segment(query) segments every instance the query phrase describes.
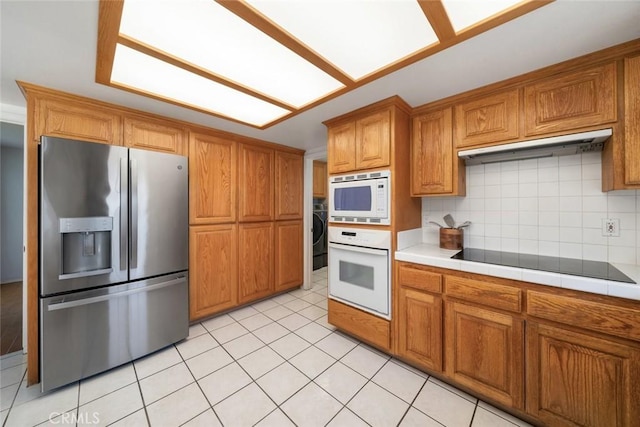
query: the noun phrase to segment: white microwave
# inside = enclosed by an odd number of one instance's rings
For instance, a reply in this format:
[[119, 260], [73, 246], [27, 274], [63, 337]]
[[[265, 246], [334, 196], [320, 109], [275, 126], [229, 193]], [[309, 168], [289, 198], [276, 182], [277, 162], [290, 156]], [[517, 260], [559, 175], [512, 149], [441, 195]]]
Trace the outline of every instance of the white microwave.
[[360, 223], [386, 225], [390, 225], [390, 171], [381, 171], [334, 176], [330, 177], [329, 218], [331, 222], [352, 223]]

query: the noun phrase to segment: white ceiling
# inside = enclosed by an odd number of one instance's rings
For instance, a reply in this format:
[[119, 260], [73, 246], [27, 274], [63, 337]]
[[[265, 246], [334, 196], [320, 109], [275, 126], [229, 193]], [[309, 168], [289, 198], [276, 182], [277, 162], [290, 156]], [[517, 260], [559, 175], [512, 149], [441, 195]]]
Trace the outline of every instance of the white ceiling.
[[640, 37], [640, 1], [601, 0], [597, 1], [559, 0], [506, 24], [400, 70], [267, 129], [260, 130], [95, 83], [95, 63], [97, 38], [98, 0], [68, 1], [52, 0], [42, 1], [0, 0], [0, 103], [21, 106], [26, 105], [15, 81], [20, 80], [129, 107], [308, 150], [326, 145], [326, 130], [321, 122], [393, 95], [399, 95], [413, 107], [442, 98]]

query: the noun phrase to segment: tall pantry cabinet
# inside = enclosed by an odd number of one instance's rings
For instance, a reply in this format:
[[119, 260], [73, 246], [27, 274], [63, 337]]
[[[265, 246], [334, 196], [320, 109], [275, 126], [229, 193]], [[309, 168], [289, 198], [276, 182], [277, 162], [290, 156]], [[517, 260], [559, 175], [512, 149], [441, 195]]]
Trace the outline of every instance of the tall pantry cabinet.
[[243, 139], [204, 134], [191, 134], [190, 145], [191, 261], [190, 270], [191, 320], [200, 319], [302, 284], [303, 277], [302, 222], [303, 161], [301, 151]]

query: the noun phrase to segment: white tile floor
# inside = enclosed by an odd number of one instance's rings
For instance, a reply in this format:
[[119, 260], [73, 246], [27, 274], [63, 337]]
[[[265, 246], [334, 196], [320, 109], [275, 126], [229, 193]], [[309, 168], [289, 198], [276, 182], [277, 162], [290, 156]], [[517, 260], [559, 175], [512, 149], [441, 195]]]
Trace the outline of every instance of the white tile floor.
[[0, 421], [3, 426], [76, 425], [153, 426], [349, 426], [457, 426], [487, 427], [523, 425], [527, 424], [489, 405], [338, 332], [326, 322], [327, 268], [313, 272], [314, 284], [311, 290], [298, 289], [192, 326], [186, 340], [144, 358], [102, 374], [42, 395], [36, 387], [25, 388], [26, 357], [15, 354], [1, 359]]

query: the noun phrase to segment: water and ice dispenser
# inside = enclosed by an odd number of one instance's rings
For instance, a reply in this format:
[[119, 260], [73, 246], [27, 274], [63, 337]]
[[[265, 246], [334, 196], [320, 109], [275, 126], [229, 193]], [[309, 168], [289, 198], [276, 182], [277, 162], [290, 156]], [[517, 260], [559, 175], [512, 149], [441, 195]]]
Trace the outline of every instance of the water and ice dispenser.
[[110, 273], [113, 269], [111, 255], [111, 242], [113, 227], [113, 217], [82, 217], [78, 218], [59, 218], [60, 229], [62, 262], [59, 279], [69, 279]]

